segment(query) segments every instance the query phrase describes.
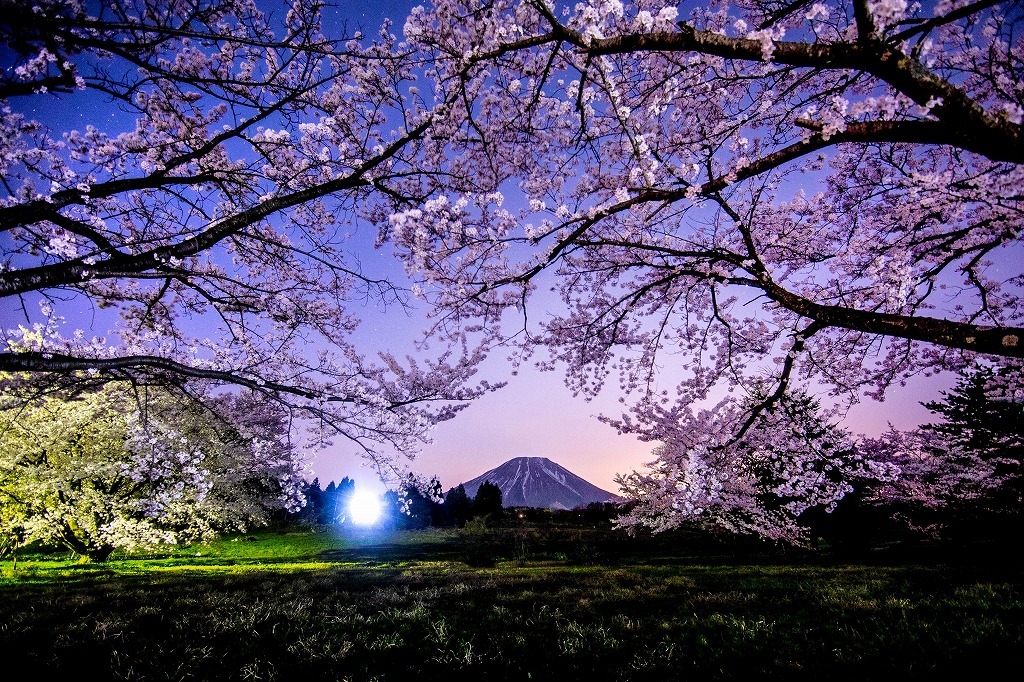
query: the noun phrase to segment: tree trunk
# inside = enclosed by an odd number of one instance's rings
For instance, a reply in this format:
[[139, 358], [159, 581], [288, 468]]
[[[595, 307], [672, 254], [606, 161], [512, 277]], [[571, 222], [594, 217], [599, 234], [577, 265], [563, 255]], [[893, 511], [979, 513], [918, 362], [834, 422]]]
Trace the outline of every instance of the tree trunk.
[[90, 560], [94, 562], [106, 562], [115, 549], [115, 547], [110, 545], [105, 545], [97, 548], [92, 548], [86, 553]]

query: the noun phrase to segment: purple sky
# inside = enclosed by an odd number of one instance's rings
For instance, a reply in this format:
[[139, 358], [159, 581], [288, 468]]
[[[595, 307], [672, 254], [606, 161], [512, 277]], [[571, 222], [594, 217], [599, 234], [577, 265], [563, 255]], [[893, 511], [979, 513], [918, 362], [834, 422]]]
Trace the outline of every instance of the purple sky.
[[[425, 476], [438, 476], [445, 489], [472, 478], [512, 458], [522, 456], [545, 456], [609, 492], [618, 492], [614, 476], [642, 467], [650, 459], [654, 444], [641, 442], [631, 436], [618, 435], [615, 429], [595, 419], [598, 412], [617, 417], [622, 412], [617, 395], [604, 395], [589, 403], [572, 396], [558, 373], [541, 373], [524, 366], [516, 377], [511, 377], [501, 355], [495, 355], [480, 374], [490, 380], [508, 380], [510, 385], [477, 401], [455, 419], [437, 427], [433, 442], [412, 462], [412, 468]], [[934, 399], [954, 382], [949, 376], [913, 380], [905, 388], [894, 390], [884, 404], [867, 399], [852, 410], [844, 426], [856, 434], [878, 435], [891, 423], [905, 429], [928, 420], [930, 414], [919, 402]], [[387, 0], [375, 3], [341, 0], [337, 4], [337, 18], [348, 17], [348, 29], [374, 30], [384, 16], [392, 19], [398, 35], [410, 8], [423, 3], [412, 0]], [[312, 467], [323, 483], [349, 475], [362, 484], [377, 486], [373, 474], [358, 458], [335, 446], [318, 455]], [[373, 332], [374, 322], [368, 322], [366, 332]], [[325, 23], [325, 31], [331, 33], [331, 26]], [[411, 329], [418, 324], [409, 320]]]
[[[510, 385], [477, 401], [454, 420], [440, 425], [435, 432], [435, 442], [426, 448], [411, 466], [422, 475], [439, 477], [445, 490], [517, 456], [545, 456], [609, 492], [618, 492], [614, 476], [642, 467], [651, 458], [653, 444], [617, 434], [613, 428], [595, 419], [597, 413], [619, 416], [621, 408], [617, 394], [608, 393], [591, 402], [572, 397], [558, 373], [540, 373], [525, 365], [515, 377], [510, 376], [502, 353], [498, 352], [482, 368], [480, 377], [493, 381], [508, 380]], [[886, 429], [889, 422], [905, 429], [929, 419], [929, 413], [918, 403], [939, 398], [939, 392], [952, 384], [951, 376], [911, 381], [906, 388], [894, 390], [885, 404], [867, 400], [854, 408], [845, 425], [853, 433], [875, 435]], [[349, 33], [358, 29], [368, 33], [374, 32], [384, 16], [393, 18], [395, 25], [392, 30], [399, 33], [410, 8], [421, 3], [397, 0], [375, 3], [338, 0], [334, 17], [339, 23], [346, 20]], [[348, 476], [365, 486], [382, 489], [375, 476], [352, 451], [351, 445], [340, 441], [320, 454], [310, 464], [322, 484]], [[422, 321], [389, 311], [382, 316], [371, 311], [360, 335], [368, 340], [413, 338]], [[0, 322], [5, 328], [24, 321], [6, 305], [0, 309]], [[98, 113], [79, 110], [74, 113], [83, 118], [95, 118]], [[341, 29], [326, 22], [324, 29], [330, 35]], [[394, 273], [396, 264], [377, 261]], [[90, 326], [88, 321], [75, 320], [74, 326]], [[406, 352], [401, 348], [391, 348], [399, 357]], [[96, 333], [105, 333], [105, 328], [93, 327]]]

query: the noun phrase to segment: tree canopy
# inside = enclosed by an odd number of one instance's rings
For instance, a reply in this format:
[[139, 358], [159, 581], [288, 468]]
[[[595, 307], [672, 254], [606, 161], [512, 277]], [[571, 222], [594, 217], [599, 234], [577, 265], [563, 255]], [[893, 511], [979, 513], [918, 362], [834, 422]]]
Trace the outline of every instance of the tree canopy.
[[[463, 93], [437, 153], [446, 173], [428, 177], [423, 204], [391, 216], [388, 233], [433, 291], [440, 325], [481, 324], [497, 339], [512, 340], [525, 357], [541, 352], [540, 367], [564, 370], [568, 386], [587, 399], [610, 385], [625, 394], [626, 415], [605, 417], [621, 430], [664, 445], [653, 467], [685, 472], [691, 453], [710, 449], [708, 477], [738, 478], [728, 453], [775, 414], [786, 396], [808, 393], [827, 399], [826, 423], [866, 396], [881, 399], [910, 376], [961, 369], [981, 353], [1018, 364], [1021, 356], [1021, 182], [1024, 172], [1024, 48], [1020, 4], [988, 1], [911, 4], [896, 1], [663, 3], [596, 0], [572, 4], [511, 0], [486, 5], [452, 1], [414, 12], [405, 26], [406, 38], [430, 48], [434, 98]], [[642, 486], [636, 492], [670, 511], [687, 505], [686, 493], [656, 494]], [[557, 307], [544, 294], [549, 287], [562, 299]], [[546, 314], [531, 314], [538, 298]]]
[[[620, 430], [662, 444], [662, 463], [675, 467], [686, 452], [732, 448], [788, 395], [817, 395], [842, 409], [868, 396], [880, 399], [910, 376], [964, 368], [979, 354], [1018, 363], [1023, 355], [1020, 188], [1024, 179], [1024, 16], [1019, 3], [977, 0], [909, 4], [903, 0], [683, 2], [599, 0], [440, 0], [414, 9], [399, 31], [386, 24], [374, 37], [323, 25], [316, 2], [297, 0], [275, 25], [251, 0], [104, 0], [97, 10], [77, 0], [4, 1], [0, 37], [16, 59], [0, 79], [3, 178], [0, 298], [22, 306], [31, 324], [7, 332], [0, 370], [18, 373], [6, 385], [32, 390], [113, 379], [232, 383], [273, 397], [361, 444], [374, 457], [383, 445], [410, 449], [428, 427], [492, 386], [470, 384], [478, 363], [494, 347], [564, 373], [569, 387], [586, 399], [617, 383], [627, 414], [605, 417]], [[371, 361], [352, 341], [362, 299], [393, 303], [422, 298], [433, 309], [432, 359], [400, 361], [389, 353]], [[55, 129], [32, 118], [23, 102], [72, 103], [90, 94], [109, 98], [133, 127], [108, 131], [99, 119], [82, 129]], [[376, 244], [401, 257], [412, 286], [365, 269], [353, 241], [359, 225], [374, 227]], [[111, 338], [89, 338], [59, 325], [68, 303], [116, 310], [121, 318]]]
[[[664, 403], [683, 411], [724, 383], [748, 389], [770, 376], [775, 400], [792, 382], [814, 379], [855, 400], [864, 390], [880, 395], [903, 376], [960, 365], [975, 352], [1020, 358], [1020, 282], [1021, 64], [1020, 8], [987, 2], [943, 3], [912, 9], [899, 2], [805, 3], [701, 3], [689, 11], [604, 0], [553, 9], [543, 2], [509, 0], [475, 13], [455, 1], [413, 14], [405, 34], [434, 47], [434, 93], [462, 92], [465, 106], [445, 140], [446, 175], [432, 187], [434, 197], [413, 211], [391, 216], [391, 234], [437, 290], [440, 306], [496, 323], [502, 312], [523, 302], [543, 273], [552, 275], [564, 305], [523, 342], [548, 348], [579, 392], [593, 395], [616, 373], [622, 387], [640, 392], [635, 418], [650, 423]], [[653, 392], [666, 357], [688, 370], [677, 391]], [[515, 185], [530, 203], [525, 216], [502, 208], [503, 189]]]
[[287, 437], [287, 423], [274, 404], [254, 396], [208, 396], [205, 401], [183, 401], [162, 389], [136, 394], [123, 384], [110, 383], [101, 391], [81, 395], [72, 401], [49, 397], [27, 408], [0, 410], [0, 517], [4, 535], [18, 537], [23, 542], [41, 541], [60, 545], [103, 561], [114, 549], [131, 550], [162, 544], [204, 540], [219, 532], [266, 524], [272, 509], [298, 510], [302, 504], [302, 461]]
[[[6, 330], [0, 357], [5, 392], [23, 391], [29, 398], [57, 389], [76, 390], [116, 379], [146, 384], [231, 385], [267, 394], [332, 434], [348, 438], [372, 458], [385, 449], [413, 450], [434, 421], [446, 419], [482, 390], [468, 385], [478, 357], [456, 350], [417, 361], [400, 355], [362, 353], [350, 342], [364, 305], [401, 306], [408, 292], [362, 264], [355, 245], [356, 220], [403, 196], [397, 186], [419, 173], [407, 148], [433, 124], [430, 112], [406, 112], [401, 88], [411, 79], [407, 60], [392, 58], [396, 40], [385, 31], [374, 40], [326, 38], [321, 31], [318, 3], [301, 1], [272, 20], [250, 0], [107, 0], [97, 3], [57, 0], [32, 3], [0, 2], [0, 39], [8, 65], [0, 77], [0, 250], [0, 297], [7, 312], [19, 311], [25, 323]], [[82, 311], [112, 325], [108, 334], [82, 333]], [[88, 110], [83, 127], [73, 118], [41, 114]]]

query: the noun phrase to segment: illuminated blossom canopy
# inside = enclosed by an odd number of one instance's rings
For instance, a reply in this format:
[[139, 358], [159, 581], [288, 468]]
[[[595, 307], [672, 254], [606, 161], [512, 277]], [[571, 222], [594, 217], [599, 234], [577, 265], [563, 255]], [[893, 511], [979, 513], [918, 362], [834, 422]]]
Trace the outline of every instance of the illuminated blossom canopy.
[[302, 506], [302, 460], [293, 443], [289, 441], [286, 415], [279, 405], [258, 394], [203, 396], [204, 400], [183, 401], [180, 397], [161, 389], [136, 392], [113, 381], [100, 390], [70, 400], [48, 397], [24, 409], [0, 411], [0, 537], [13, 535], [25, 544], [42, 540], [103, 561], [116, 549], [131, 551], [156, 545], [205, 540], [222, 531], [237, 531], [268, 523], [271, 510], [296, 510]]
[[[327, 39], [321, 32], [317, 4], [301, 1], [272, 21], [250, 0], [113, 0], [97, 3], [61, 0], [1, 1], [0, 37], [14, 63], [0, 75], [0, 301], [24, 321], [6, 328], [0, 359], [5, 391], [32, 399], [57, 389], [79, 390], [119, 379], [141, 384], [196, 385], [192, 393], [224, 385], [262, 392], [320, 428], [324, 437], [341, 437], [389, 473], [392, 453], [414, 451], [433, 423], [449, 418], [488, 387], [470, 385], [480, 355], [468, 350], [416, 358], [360, 352], [351, 342], [361, 311], [384, 305], [401, 311], [408, 292], [362, 264], [355, 245], [356, 222], [372, 202], [370, 195], [390, 196], [390, 185], [418, 173], [407, 149], [434, 122], [430, 112], [405, 113], [399, 86], [411, 79], [408, 60], [391, 59], [396, 40], [385, 31], [374, 38]], [[98, 337], [77, 328], [83, 318], [111, 320], [111, 332]], [[94, 112], [78, 128], [70, 112]]]
[[[657, 469], [737, 444], [789, 396], [820, 395], [830, 422], [863, 396], [880, 397], [909, 376], [961, 368], [977, 355], [1017, 362], [1024, 352], [1020, 287], [1024, 88], [1020, 6], [991, 0], [909, 3], [904, 0], [684, 2], [647, 1], [439, 0], [414, 10], [399, 31], [329, 41], [311, 2], [298, 0], [275, 32], [253, 4], [234, 0], [108, 0], [97, 18], [73, 0], [45, 0], [30, 7], [5, 1], [6, 40], [22, 58], [3, 80], [4, 247], [0, 295], [9, 300], [43, 293], [47, 324], [8, 336], [0, 369], [33, 372], [31, 386], [82, 375], [181, 376], [243, 385], [272, 394], [358, 440], [407, 444], [426, 426], [488, 387], [467, 384], [486, 348], [511, 348], [515, 359], [562, 371], [575, 393], [591, 398], [612, 381], [624, 396], [626, 414], [608, 419], [621, 430], [662, 445]], [[415, 283], [409, 292], [433, 305], [432, 346], [453, 349], [422, 368], [387, 357], [370, 363], [349, 340], [358, 315], [351, 302], [369, 296], [402, 297], [394, 282], [363, 271], [344, 237], [359, 222], [377, 226], [379, 246], [396, 251]], [[131, 131], [49, 131], [18, 111], [18, 98], [71, 97], [82, 87], [107, 93], [138, 121]], [[56, 318], [68, 297], [121, 312], [118, 338], [94, 341], [60, 333]], [[189, 333], [188, 317], [213, 314], [223, 332], [214, 338]], [[708, 476], [730, 476], [728, 469], [695, 465]], [[307, 353], [321, 339], [336, 350]]]
[[[959, 369], [979, 355], [1016, 363], [1024, 353], [1021, 304], [1024, 57], [1020, 5], [995, 2], [780, 2], [749, 0], [705, 3], [497, 1], [482, 9], [470, 2], [437, 2], [432, 9], [415, 10], [405, 25], [405, 37], [431, 50], [430, 94], [438, 101], [460, 95], [429, 159], [445, 172], [418, 177], [425, 202], [390, 215], [387, 231], [438, 306], [438, 327], [444, 331], [475, 323], [527, 355], [546, 349], [541, 367], [563, 369], [570, 389], [591, 398], [612, 382], [625, 394], [628, 412], [610, 423], [661, 446], [649, 476], [627, 478], [627, 487], [642, 499], [640, 515], [628, 520], [660, 526], [682, 516], [693, 490], [759, 521], [749, 527], [774, 538], [795, 537], [789, 516], [764, 507], [764, 495], [743, 492], [740, 471], [752, 471], [762, 449], [742, 445], [780, 428], [781, 404], [810, 392], [828, 401], [821, 414], [803, 411], [801, 418], [836, 423], [846, 407], [866, 396], [879, 398], [909, 376]], [[795, 459], [794, 443], [776, 443], [791, 464], [774, 474], [815, 471], [841, 451], [810, 439]], [[544, 294], [551, 286], [562, 299], [557, 309]], [[826, 505], [841, 495], [838, 488], [819, 498]]]

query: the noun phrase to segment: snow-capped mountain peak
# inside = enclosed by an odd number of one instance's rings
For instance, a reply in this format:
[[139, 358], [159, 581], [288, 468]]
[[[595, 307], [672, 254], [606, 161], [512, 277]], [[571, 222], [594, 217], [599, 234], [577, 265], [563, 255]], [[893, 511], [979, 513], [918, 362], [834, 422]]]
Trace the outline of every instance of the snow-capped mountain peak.
[[610, 502], [619, 500], [617, 496], [599, 488], [545, 457], [517, 457], [462, 484], [469, 497], [474, 497], [483, 481], [489, 481], [501, 489], [504, 507], [544, 507], [554, 509], [571, 509], [595, 502]]

